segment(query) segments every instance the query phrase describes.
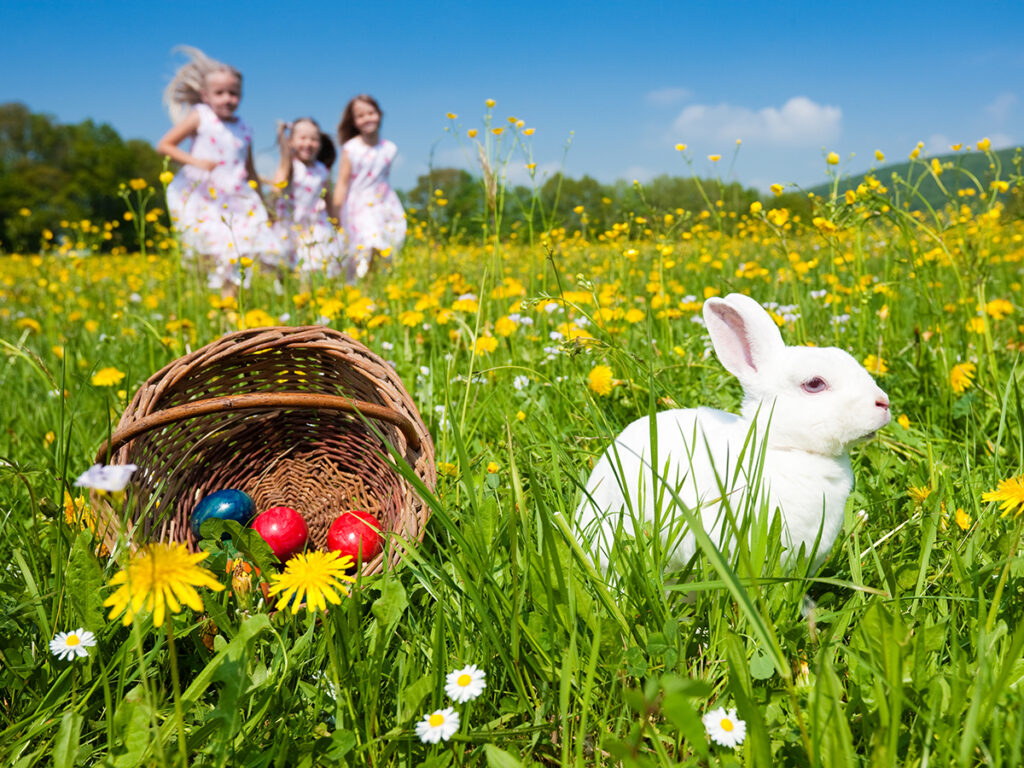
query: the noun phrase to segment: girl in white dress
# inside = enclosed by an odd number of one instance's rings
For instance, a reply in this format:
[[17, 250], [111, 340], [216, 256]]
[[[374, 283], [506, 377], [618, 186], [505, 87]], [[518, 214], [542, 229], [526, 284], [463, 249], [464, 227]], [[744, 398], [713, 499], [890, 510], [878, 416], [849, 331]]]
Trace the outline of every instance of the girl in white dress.
[[[251, 130], [235, 113], [241, 98], [242, 76], [236, 69], [207, 57], [198, 49], [182, 46], [182, 50], [191, 60], [180, 68], [166, 89], [164, 98], [175, 124], [157, 144], [157, 150], [183, 165], [167, 189], [168, 208], [186, 251], [195, 256], [206, 271], [210, 289], [233, 293], [240, 284], [246, 258], [276, 267], [280, 259], [280, 247], [273, 234], [259, 189], [251, 152]], [[190, 151], [186, 152], [178, 146], [191, 138]]]
[[378, 103], [370, 95], [362, 94], [352, 99], [345, 108], [338, 130], [342, 151], [338, 180], [334, 193], [334, 209], [339, 212], [342, 228], [348, 240], [348, 281], [364, 277], [375, 259], [392, 257], [401, 248], [406, 236], [405, 213], [396, 194], [389, 184], [389, 170], [398, 150], [392, 142], [380, 138], [381, 111]]
[[274, 187], [282, 191], [275, 204], [276, 221], [274, 228], [289, 257], [289, 262], [303, 273], [323, 273], [329, 278], [335, 278], [341, 273], [344, 247], [328, 215], [330, 168], [336, 157], [335, 145], [312, 118], [304, 117], [287, 124], [279, 122], [278, 133], [281, 161], [273, 179]]

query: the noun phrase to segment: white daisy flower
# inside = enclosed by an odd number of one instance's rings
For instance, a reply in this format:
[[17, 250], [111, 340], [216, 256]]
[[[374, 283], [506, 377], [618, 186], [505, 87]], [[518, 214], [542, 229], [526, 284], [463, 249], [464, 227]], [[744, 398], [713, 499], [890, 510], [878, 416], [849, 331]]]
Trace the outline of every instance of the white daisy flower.
[[111, 492], [119, 492], [124, 490], [130, 480], [132, 475], [138, 468], [135, 464], [105, 466], [100, 464], [95, 464], [79, 476], [73, 485], [80, 487], [84, 487]]
[[428, 715], [424, 715], [423, 719], [416, 723], [415, 730], [422, 743], [437, 744], [440, 740], [448, 741], [460, 726], [459, 714], [451, 707], [443, 709], [439, 709]]
[[745, 722], [737, 718], [735, 708], [727, 710], [721, 707], [703, 715], [702, 721], [711, 740], [722, 746], [733, 748], [739, 745], [745, 740], [746, 726]]
[[485, 679], [485, 672], [474, 665], [470, 664], [462, 669], [457, 670], [447, 675], [445, 691], [450, 698], [457, 703], [463, 703], [474, 700], [482, 693], [486, 686]]
[[71, 631], [59, 633], [50, 641], [50, 651], [59, 659], [67, 661], [88, 656], [87, 648], [95, 646], [96, 640], [93, 633], [82, 628]]

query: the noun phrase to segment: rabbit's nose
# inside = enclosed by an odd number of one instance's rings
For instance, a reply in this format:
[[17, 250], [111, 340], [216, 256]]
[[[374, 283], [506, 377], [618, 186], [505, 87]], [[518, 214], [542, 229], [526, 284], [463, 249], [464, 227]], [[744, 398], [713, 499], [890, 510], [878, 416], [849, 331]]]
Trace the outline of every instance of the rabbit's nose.
[[890, 402], [888, 396], [884, 393], [880, 393], [876, 399], [875, 405], [887, 411], [888, 411], [890, 406]]

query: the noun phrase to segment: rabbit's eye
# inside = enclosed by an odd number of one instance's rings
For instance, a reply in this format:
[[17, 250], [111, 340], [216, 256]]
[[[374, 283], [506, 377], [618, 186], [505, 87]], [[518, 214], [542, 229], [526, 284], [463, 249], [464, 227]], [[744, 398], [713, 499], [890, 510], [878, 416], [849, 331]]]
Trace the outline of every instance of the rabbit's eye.
[[818, 376], [815, 376], [802, 383], [802, 389], [806, 392], [812, 394], [822, 392], [828, 388], [827, 382], [822, 378]]

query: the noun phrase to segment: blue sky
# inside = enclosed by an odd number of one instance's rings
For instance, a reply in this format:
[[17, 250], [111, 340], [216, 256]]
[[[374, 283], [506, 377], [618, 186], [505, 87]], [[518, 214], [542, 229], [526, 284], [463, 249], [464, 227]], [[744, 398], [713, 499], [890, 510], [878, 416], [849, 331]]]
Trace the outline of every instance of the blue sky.
[[[289, 9], [284, 3], [236, 2], [43, 2], [0, 4], [2, 101], [17, 100], [69, 123], [89, 118], [111, 124], [124, 136], [155, 142], [171, 125], [161, 102], [161, 92], [180, 62], [170, 49], [188, 43], [242, 70], [245, 80], [240, 115], [253, 127], [261, 171], [274, 166], [274, 121], [311, 114], [332, 134], [345, 101], [357, 92], [371, 92], [384, 108], [383, 135], [398, 144], [401, 157], [393, 172], [393, 185], [408, 189], [429, 164], [470, 166], [446, 127], [446, 112], [456, 112], [463, 131], [480, 125], [486, 99], [495, 99], [498, 120], [514, 115], [536, 129], [532, 150], [541, 174], [558, 170], [567, 140], [566, 173], [609, 181], [690, 172], [673, 145], [684, 141], [695, 172], [722, 176], [763, 188], [776, 181], [811, 185], [824, 180], [823, 148], [841, 154], [844, 172], [857, 172], [872, 166], [875, 148], [901, 161], [919, 140], [933, 153], [989, 136], [997, 147], [1024, 142], [1024, 49], [1018, 37], [1024, 26], [1024, 2], [699, 3], [592, 0], [586, 3], [306, 2]], [[507, 167], [513, 178], [522, 177], [525, 159], [516, 155]], [[725, 156], [716, 166], [706, 159], [714, 152]], [[730, 171], [737, 138], [743, 143]]]

